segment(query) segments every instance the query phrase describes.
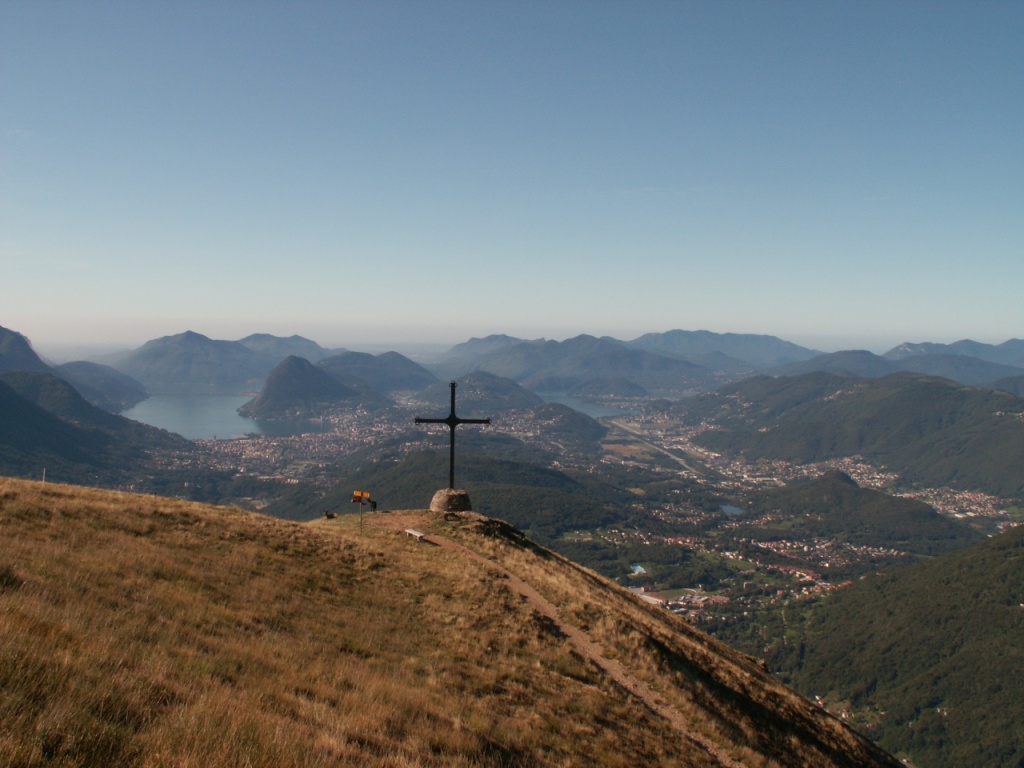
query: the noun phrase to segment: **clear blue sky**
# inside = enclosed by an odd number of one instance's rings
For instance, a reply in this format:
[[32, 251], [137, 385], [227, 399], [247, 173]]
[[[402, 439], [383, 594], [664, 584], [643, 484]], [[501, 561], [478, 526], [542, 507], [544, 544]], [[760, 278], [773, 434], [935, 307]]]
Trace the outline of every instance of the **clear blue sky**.
[[624, 338], [676, 328], [773, 334], [823, 349], [891, 346], [901, 341], [1004, 340], [1024, 333], [1024, 1], [605, 2], [520, 0], [293, 2], [65, 2], [1, 0], [0, 13], [0, 325], [22, 332], [40, 346], [81, 343], [137, 344], [187, 329], [229, 340], [255, 332], [303, 335], [329, 346], [459, 341], [492, 333], [560, 339], [583, 333]]

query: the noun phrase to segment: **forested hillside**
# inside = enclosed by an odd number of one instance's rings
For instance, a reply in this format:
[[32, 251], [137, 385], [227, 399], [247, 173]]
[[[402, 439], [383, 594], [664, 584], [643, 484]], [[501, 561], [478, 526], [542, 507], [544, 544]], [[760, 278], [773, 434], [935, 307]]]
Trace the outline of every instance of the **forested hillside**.
[[769, 665], [806, 695], [821, 695], [834, 710], [849, 708], [854, 714], [853, 721], [894, 753], [910, 756], [914, 765], [947, 768], [970, 766], [1013, 768], [1024, 764], [1024, 734], [1019, 727], [1024, 715], [1024, 550], [1023, 526], [982, 543], [915, 566], [865, 578], [807, 611], [794, 604], [785, 611], [786, 627], [763, 615]]
[[755, 459], [782, 459], [804, 463], [857, 455], [896, 470], [907, 480], [933, 486], [947, 485], [1010, 497], [1024, 496], [1024, 400], [1007, 392], [961, 385], [945, 379], [902, 373], [879, 379], [848, 378], [814, 372], [803, 376], [774, 379], [761, 377], [734, 384], [678, 405], [678, 412], [692, 423], [711, 422], [716, 427], [701, 434], [696, 441], [710, 450]]

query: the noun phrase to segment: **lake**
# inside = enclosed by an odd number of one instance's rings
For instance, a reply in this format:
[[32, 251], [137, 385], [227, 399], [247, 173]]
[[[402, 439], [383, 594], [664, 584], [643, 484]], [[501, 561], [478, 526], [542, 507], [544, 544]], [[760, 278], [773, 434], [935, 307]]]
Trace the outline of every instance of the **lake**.
[[549, 393], [539, 392], [538, 395], [547, 402], [556, 402], [567, 406], [592, 418], [598, 418], [610, 416], [621, 416], [631, 412], [626, 409], [616, 408], [589, 402], [561, 393]]
[[252, 395], [154, 395], [121, 414], [130, 419], [179, 434], [189, 439], [231, 439], [249, 434], [290, 435], [313, 431], [308, 423], [296, 424], [275, 422], [270, 424], [239, 416], [237, 408], [252, 399]]
[[[191, 440], [208, 439], [231, 439], [250, 434], [261, 434], [279, 436], [297, 435], [317, 431], [309, 422], [261, 422], [240, 416], [236, 408], [252, 399], [253, 395], [154, 395], [121, 414], [130, 419], [179, 434]], [[559, 402], [594, 418], [621, 415], [628, 411], [589, 403], [562, 394], [542, 393], [541, 397], [548, 402]]]

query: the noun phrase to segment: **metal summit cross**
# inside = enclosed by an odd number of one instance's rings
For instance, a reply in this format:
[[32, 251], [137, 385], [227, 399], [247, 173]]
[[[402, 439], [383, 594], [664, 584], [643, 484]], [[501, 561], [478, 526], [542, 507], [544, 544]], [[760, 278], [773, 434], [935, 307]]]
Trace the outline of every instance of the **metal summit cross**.
[[427, 418], [415, 417], [415, 423], [420, 424], [438, 423], [448, 425], [450, 432], [450, 466], [449, 489], [454, 490], [455, 486], [455, 428], [461, 424], [490, 424], [490, 418], [482, 419], [463, 419], [458, 417], [455, 412], [456, 382], [452, 380], [450, 384], [451, 392], [451, 405], [450, 414], [445, 418]]

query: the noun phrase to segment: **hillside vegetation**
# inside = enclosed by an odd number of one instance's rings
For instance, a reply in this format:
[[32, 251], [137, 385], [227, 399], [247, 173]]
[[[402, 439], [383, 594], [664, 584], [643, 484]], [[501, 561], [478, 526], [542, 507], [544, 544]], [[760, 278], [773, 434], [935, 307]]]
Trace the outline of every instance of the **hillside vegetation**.
[[[0, 479], [0, 752], [10, 766], [220, 765], [539, 766], [551, 765], [690, 766], [869, 766], [898, 764], [822, 710], [789, 692], [752, 661], [524, 538], [510, 526], [469, 513], [448, 518], [421, 512], [345, 516], [303, 524], [168, 499]], [[402, 534], [411, 525], [430, 535], [424, 542]]]
[[917, 500], [891, 496], [876, 490], [861, 488], [847, 475], [836, 470], [808, 481], [793, 483], [783, 488], [765, 490], [752, 495], [746, 503], [754, 513], [770, 517], [762, 527], [764, 537], [786, 537], [804, 540], [826, 537], [859, 545], [895, 548], [915, 555], [934, 556], [980, 541], [984, 536], [965, 524], [942, 516], [929, 506]]
[[[512, 442], [509, 446], [511, 458], [503, 458], [466, 451], [458, 460], [458, 482], [460, 487], [468, 489], [475, 507], [480, 512], [505, 519], [530, 533], [531, 537], [549, 546], [565, 531], [603, 526], [622, 520], [622, 508], [630, 497], [629, 493], [594, 478], [576, 479], [556, 469], [540, 466], [532, 456], [517, 456], [513, 452], [522, 447]], [[416, 451], [401, 456], [372, 451], [358, 453], [339, 462], [336, 470], [337, 482], [324, 493], [306, 484], [295, 485], [263, 511], [285, 519], [306, 520], [323, 515], [327, 511], [348, 512], [353, 490], [367, 490], [385, 508], [427, 507], [434, 488], [446, 480], [448, 469], [447, 457], [435, 451]], [[487, 447], [496, 452], [504, 447], [503, 441], [487, 439]], [[480, 443], [467, 433], [466, 446], [471, 449]]]
[[699, 435], [698, 443], [716, 452], [756, 459], [783, 459], [807, 464], [837, 457], [860, 455], [876, 463], [898, 469], [906, 480], [935, 487], [944, 486], [983, 491], [1011, 498], [1024, 496], [1024, 449], [1022, 417], [1024, 400], [1006, 392], [965, 386], [946, 379], [903, 373], [876, 379], [848, 378], [822, 373], [779, 378], [756, 377], [678, 404], [679, 412], [691, 422], [713, 421], [718, 429]]
[[823, 695], [833, 705], [852, 708], [855, 720], [877, 737], [882, 745], [922, 766], [987, 766], [1012, 768], [1024, 764], [1024, 735], [1019, 726], [1024, 713], [1024, 652], [1019, 641], [1024, 634], [1024, 526], [981, 543], [931, 561], [861, 580], [808, 611], [801, 622], [797, 608], [788, 609], [788, 626], [765, 626], [759, 642], [767, 642], [770, 667], [784, 673], [803, 693]]

